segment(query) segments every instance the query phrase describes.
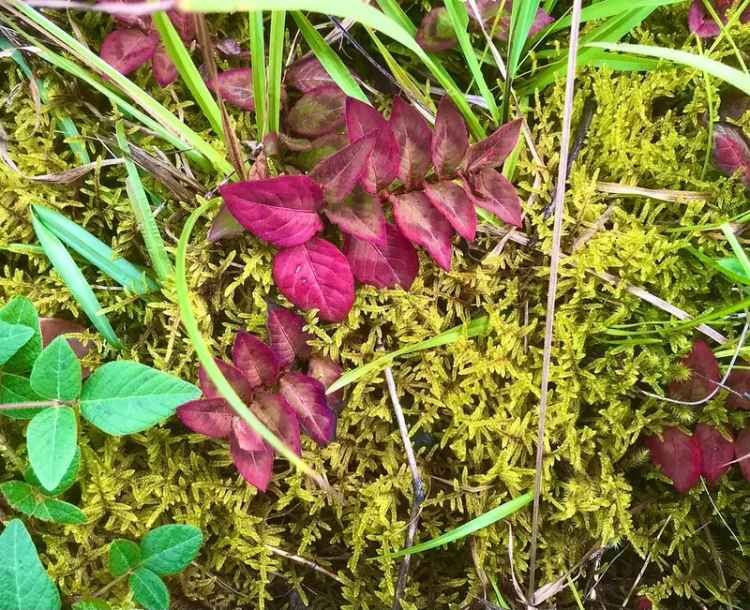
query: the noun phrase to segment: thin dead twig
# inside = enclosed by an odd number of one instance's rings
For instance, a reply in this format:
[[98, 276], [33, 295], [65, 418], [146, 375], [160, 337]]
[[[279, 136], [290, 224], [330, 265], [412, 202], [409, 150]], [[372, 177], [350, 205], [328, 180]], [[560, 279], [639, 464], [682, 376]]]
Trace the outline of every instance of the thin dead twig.
[[[629, 600], [640, 582], [652, 558], [652, 552], [649, 550], [643, 565], [627, 595], [621, 605], [621, 608], [626, 608]], [[669, 515], [657, 534], [654, 544], [658, 543], [665, 529], [671, 520], [673, 515]]]
[[293, 554], [271, 545], [265, 544], [264, 546], [273, 553], [308, 567], [335, 580], [343, 585], [343, 580], [335, 574], [319, 565], [311, 560], [305, 558], [298, 555]]
[[601, 181], [596, 183], [596, 190], [604, 193], [625, 196], [643, 197], [668, 202], [708, 201], [710, 193], [695, 191], [685, 191], [666, 189], [653, 189], [610, 182], [603, 182]]

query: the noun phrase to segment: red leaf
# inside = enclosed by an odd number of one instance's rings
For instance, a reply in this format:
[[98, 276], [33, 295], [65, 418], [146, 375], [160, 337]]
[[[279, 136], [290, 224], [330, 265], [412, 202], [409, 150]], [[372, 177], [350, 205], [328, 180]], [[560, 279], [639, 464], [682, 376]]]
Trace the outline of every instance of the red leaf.
[[470, 176], [470, 181], [472, 197], [475, 204], [491, 212], [503, 221], [517, 227], [521, 227], [523, 223], [523, 212], [520, 199], [514, 187], [501, 173], [491, 168], [486, 168]]
[[660, 467], [665, 474], [673, 480], [675, 489], [683, 494], [696, 485], [700, 478], [702, 466], [702, 458], [700, 445], [694, 436], [689, 436], [674, 426], [664, 430], [661, 439], [657, 436], [646, 437], [645, 442], [650, 451], [652, 462]]
[[[716, 22], [711, 15], [707, 13], [703, 4], [703, 0], [693, 0], [688, 13], [688, 25], [691, 32], [702, 38], [717, 36], [721, 30], [720, 26]], [[717, 12], [724, 21], [725, 19], [721, 12]]]
[[437, 263], [448, 272], [451, 266], [452, 249], [451, 240], [454, 232], [450, 224], [445, 218], [430, 202], [426, 195], [421, 191], [414, 191], [401, 195], [392, 197], [394, 216], [398, 227], [405, 237], [411, 241], [423, 246]]
[[177, 69], [168, 54], [163, 44], [159, 44], [152, 58], [152, 70], [157, 83], [161, 86], [166, 86], [174, 82], [177, 78], [178, 74]]
[[213, 399], [202, 399], [191, 401], [179, 406], [176, 412], [178, 417], [184, 425], [193, 431], [214, 438], [228, 438], [232, 429], [232, 422], [233, 414], [228, 407], [226, 401], [220, 398]]
[[389, 186], [398, 175], [399, 169], [399, 145], [395, 135], [390, 125], [379, 112], [367, 104], [353, 98], [347, 98], [346, 105], [346, 118], [347, 132], [350, 142], [354, 142], [364, 136], [373, 133], [377, 134], [375, 146], [368, 162], [368, 167], [362, 179], [362, 183], [366, 190], [372, 193], [376, 193], [380, 190]]
[[280, 176], [273, 178], [233, 183], [223, 186], [219, 189], [226, 205], [238, 221], [255, 235], [277, 246], [293, 246], [304, 243], [324, 227], [318, 213], [323, 203], [323, 193], [319, 186], [308, 176]]
[[750, 398], [745, 397], [750, 395], [750, 370], [733, 369], [727, 380], [726, 385], [738, 394], [732, 393], [728, 394], [727, 405], [736, 409], [750, 410]]
[[252, 387], [263, 385], [272, 385], [277, 379], [279, 372], [279, 364], [272, 350], [256, 336], [246, 332], [241, 331], [236, 334], [232, 351], [232, 359], [236, 368], [243, 373]]
[[285, 367], [291, 364], [296, 358], [304, 360], [309, 357], [310, 349], [308, 342], [312, 337], [304, 331], [305, 320], [295, 312], [277, 305], [269, 304], [267, 318], [267, 323], [270, 345], [281, 367]]
[[209, 79], [208, 84], [209, 88], [226, 101], [244, 110], [252, 110], [254, 106], [252, 87], [252, 73], [250, 68], [235, 68], [218, 73], [215, 79]]
[[395, 97], [393, 108], [389, 123], [396, 137], [400, 151], [399, 179], [406, 185], [407, 189], [412, 189], [421, 185], [432, 164], [431, 154], [432, 144], [432, 129], [422, 115], [412, 106], [399, 97]]
[[[252, 387], [243, 373], [233, 365], [226, 362], [218, 358], [214, 358], [215, 362], [228, 382], [242, 399], [246, 402], [252, 395]], [[199, 383], [205, 398], [210, 399], [223, 399], [223, 397], [206, 373], [202, 365], [199, 369]]]
[[716, 484], [720, 478], [729, 468], [726, 464], [732, 460], [734, 455], [734, 442], [725, 438], [720, 431], [713, 427], [703, 423], [696, 424], [694, 435], [700, 445], [702, 457], [702, 473], [709, 483]]
[[247, 52], [243, 52], [241, 45], [236, 39], [229, 37], [224, 39], [223, 39], [214, 45], [217, 50], [227, 56], [246, 56], [250, 54]]
[[[326, 390], [340, 377], [343, 371], [340, 365], [327, 357], [318, 355], [313, 355], [309, 361], [307, 374], [321, 383]], [[336, 412], [340, 412], [343, 400], [343, 388], [327, 396], [328, 403]]]
[[[127, 8], [127, 4], [139, 3], [143, 0], [111, 0], [114, 2], [123, 4], [123, 11], [113, 12], [112, 15], [117, 23], [123, 25], [140, 28], [147, 32], [151, 27], [151, 19], [150, 15], [134, 14], [131, 10]], [[97, 0], [97, 3], [107, 2], [110, 0]]]
[[336, 429], [336, 415], [330, 408], [326, 401], [324, 386], [317, 380], [298, 372], [288, 372], [280, 381], [281, 394], [296, 413], [305, 431], [319, 444], [324, 446], [334, 438]]
[[287, 126], [296, 133], [304, 136], [315, 137], [341, 130], [344, 126], [344, 109], [346, 101], [346, 95], [336, 85], [325, 85], [316, 88], [304, 94], [290, 110], [287, 117]]
[[435, 127], [432, 142], [432, 161], [439, 176], [444, 177], [452, 177], [463, 161], [469, 146], [467, 128], [463, 117], [450, 98], [445, 95], [440, 102], [436, 116]]
[[651, 610], [653, 606], [651, 600], [647, 597], [642, 597], [638, 599], [637, 610]]
[[257, 393], [252, 404], [253, 410], [258, 418], [282, 440], [297, 455], [301, 455], [300, 428], [297, 416], [284, 398], [279, 394], [261, 391]]
[[668, 396], [673, 399], [693, 402], [702, 400], [715, 389], [715, 382], [720, 381], [721, 375], [718, 363], [711, 349], [705, 341], [699, 339], [694, 342], [692, 349], [681, 361], [682, 365], [690, 371], [689, 377], [684, 381], [674, 381], [669, 384], [667, 391]]
[[288, 67], [286, 71], [285, 81], [287, 85], [305, 93], [322, 86], [328, 86], [335, 85], [335, 81], [331, 77], [316, 57], [312, 56], [297, 61]]
[[430, 202], [448, 221], [458, 233], [469, 241], [473, 241], [476, 233], [477, 219], [476, 211], [473, 202], [462, 187], [450, 181], [444, 181], [433, 184], [426, 184], [424, 191]]
[[309, 174], [323, 189], [326, 201], [333, 203], [341, 202], [346, 196], [350, 194], [367, 170], [368, 162], [376, 141], [376, 136], [374, 135], [365, 136], [320, 161]]
[[396, 226], [386, 223], [386, 240], [382, 246], [364, 241], [351, 236], [345, 236], [344, 250], [354, 275], [358, 281], [381, 288], [386, 288], [399, 285], [408, 291], [419, 270], [419, 260], [416, 251], [412, 245], [401, 233]]
[[272, 478], [274, 454], [273, 450], [267, 446], [262, 450], [258, 451], [243, 451], [237, 440], [233, 435], [230, 441], [230, 448], [232, 459], [237, 469], [244, 479], [261, 491], [266, 491], [268, 484]]
[[243, 226], [239, 223], [225, 204], [223, 204], [213, 221], [209, 229], [207, 238], [211, 243], [229, 237], [234, 237], [242, 234], [245, 230]]
[[516, 145], [520, 131], [522, 119], [517, 119], [499, 127], [495, 132], [485, 139], [469, 147], [465, 163], [465, 172], [472, 173], [487, 167], [498, 167], [512, 151]]
[[103, 40], [100, 51], [100, 57], [119, 72], [125, 75], [130, 73], [148, 61], [153, 56], [159, 41], [158, 35], [145, 33], [135, 29], [123, 29], [110, 32]]
[[735, 459], [742, 460], [738, 462], [742, 473], [746, 480], [750, 481], [750, 426], [746, 426], [738, 435], [734, 443]]
[[741, 129], [727, 123], [717, 123], [714, 127], [713, 154], [714, 163], [722, 173], [728, 176], [732, 176], [737, 173], [746, 186], [750, 187], [750, 150]]
[[343, 232], [354, 236], [362, 240], [382, 245], [385, 241], [385, 218], [381, 204], [377, 198], [358, 187], [351, 195], [342, 201], [329, 204], [324, 210], [329, 220], [337, 225]]
[[188, 43], [192, 41], [196, 36], [195, 27], [195, 23], [193, 14], [176, 10], [167, 11], [167, 15], [174, 26], [183, 42]]
[[232, 440], [236, 442], [240, 449], [251, 452], [258, 451], [262, 451], [267, 447], [262, 437], [243, 420], [237, 416], [232, 417], [232, 429], [231, 434]]
[[[304, 171], [309, 171], [322, 160], [346, 146], [350, 142], [345, 134], [334, 133], [321, 136], [312, 141], [302, 140], [308, 143], [301, 147], [297, 146], [296, 153], [291, 159], [294, 165]], [[294, 145], [303, 143], [299, 140], [293, 145], [290, 138], [282, 138], [283, 143], [291, 150], [295, 150]]]
[[442, 7], [438, 7], [431, 10], [422, 20], [416, 34], [416, 40], [421, 47], [429, 52], [439, 52], [454, 48], [458, 42], [446, 8]]
[[319, 238], [314, 238], [303, 244], [282, 250], [275, 255], [273, 262], [273, 274], [274, 280], [280, 291], [295, 305], [303, 309], [317, 308], [322, 319], [329, 321], [341, 321], [346, 317], [354, 302], [354, 280], [347, 259], [332, 243]]
[[[73, 321], [50, 317], [41, 317], [39, 321], [42, 338], [43, 346], [47, 346], [50, 342], [60, 335], [79, 334], [86, 332], [85, 327]], [[73, 337], [69, 337], [68, 343], [79, 359], [87, 355], [96, 346], [93, 341], [83, 341]]]

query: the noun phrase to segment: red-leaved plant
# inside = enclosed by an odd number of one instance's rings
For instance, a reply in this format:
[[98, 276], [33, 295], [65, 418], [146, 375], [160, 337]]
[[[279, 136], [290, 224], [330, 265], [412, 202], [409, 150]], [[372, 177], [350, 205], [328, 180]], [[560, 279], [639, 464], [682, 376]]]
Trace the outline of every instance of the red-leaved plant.
[[[418, 273], [419, 261], [412, 243], [422, 246], [442, 268], [450, 271], [454, 233], [473, 241], [477, 224], [476, 205], [488, 210], [510, 225], [522, 226], [521, 201], [511, 183], [496, 169], [516, 145], [522, 120], [508, 122], [483, 141], [470, 145], [465, 121], [448, 97], [439, 103], [434, 130], [416, 109], [397, 97], [388, 121], [371, 106], [352, 98], [346, 98], [336, 86], [322, 85], [304, 94], [287, 115], [287, 125], [304, 138], [336, 137], [336, 131], [345, 127], [349, 144], [319, 161], [307, 175], [289, 175], [243, 181], [222, 186], [220, 191], [226, 206], [237, 221], [256, 236], [280, 248], [273, 260], [273, 277], [278, 288], [292, 303], [303, 309], [317, 308], [322, 320], [341, 321], [355, 302], [354, 280], [381, 288], [399, 286], [408, 290]], [[318, 234], [326, 228], [325, 218], [343, 232], [343, 250]], [[386, 220], [386, 203], [392, 208], [393, 222]]]
[[[320, 445], [324, 446], [335, 437], [336, 414], [341, 402], [341, 393], [326, 397], [326, 390], [341, 374], [340, 366], [325, 356], [310, 354], [309, 335], [303, 330], [304, 320], [297, 314], [280, 306], [269, 305], [267, 324], [269, 345], [255, 335], [242, 331], [237, 333], [233, 346], [231, 363], [216, 358], [216, 363], [234, 389], [257, 417], [296, 453], [300, 454], [300, 427]], [[265, 491], [271, 478], [275, 452], [248, 424], [234, 413], [201, 367], [199, 377], [203, 398], [178, 406], [177, 414], [181, 421], [192, 430], [210, 437], [228, 439], [233, 462], [242, 476], [261, 491]], [[299, 369], [300, 365], [306, 366], [306, 374]]]
[[[704, 5], [704, 0], [693, 0], [688, 13], [688, 23], [690, 31], [700, 37], [713, 37], [718, 35], [721, 31], [721, 27], [714, 19], [706, 9]], [[709, 0], [715, 11], [724, 24], [727, 20], [727, 13], [732, 6], [738, 4], [733, 0]], [[750, 7], [747, 7], [740, 16], [740, 21], [743, 23], [750, 21]]]
[[719, 122], [714, 126], [713, 143], [713, 157], [715, 165], [724, 175], [731, 176], [737, 174], [746, 187], [750, 188], [750, 149], [742, 129], [727, 122]]

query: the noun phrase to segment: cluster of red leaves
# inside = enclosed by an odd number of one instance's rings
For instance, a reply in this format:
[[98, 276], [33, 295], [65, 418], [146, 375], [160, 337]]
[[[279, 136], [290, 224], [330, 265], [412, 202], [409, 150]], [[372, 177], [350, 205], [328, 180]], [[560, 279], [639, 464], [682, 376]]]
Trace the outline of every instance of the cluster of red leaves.
[[[381, 288], [399, 286], [409, 289], [418, 272], [419, 260], [412, 243], [422, 246], [443, 269], [450, 270], [454, 233], [473, 241], [477, 225], [476, 204], [508, 223], [520, 227], [522, 219], [521, 202], [512, 184], [496, 169], [516, 145], [521, 124], [519, 119], [502, 126], [485, 140], [470, 145], [465, 120], [447, 97], [440, 102], [434, 130], [416, 109], [397, 97], [388, 121], [370, 105], [345, 96], [337, 86], [327, 83], [305, 91], [286, 116], [286, 129], [316, 147], [330, 146], [336, 151], [320, 160], [307, 175], [290, 175], [242, 181], [220, 187], [226, 207], [237, 221], [256, 236], [280, 248], [273, 261], [273, 277], [280, 291], [293, 303], [302, 309], [317, 308], [324, 320], [339, 321], [347, 315], [354, 301], [354, 280]], [[317, 234], [325, 229], [324, 218], [343, 232], [343, 250]], [[339, 149], [337, 141], [345, 129], [347, 144]], [[387, 221], [385, 203], [391, 206], [394, 222]], [[293, 72], [286, 82], [298, 83], [302, 80]], [[290, 147], [297, 143], [287, 135], [282, 142]], [[302, 64], [309, 73], [314, 64]]]
[[[457, 47], [458, 42], [446, 8], [442, 7], [435, 7], [423, 19], [418, 29], [416, 38], [418, 43], [426, 50], [432, 52], [439, 52]], [[507, 41], [512, 7], [512, 0], [477, 0], [476, 4], [480, 16], [488, 31], [492, 31], [494, 36], [503, 41]], [[533, 36], [555, 20], [545, 10], [540, 8], [537, 12], [528, 36]], [[477, 16], [471, 7], [467, 5], [468, 12], [474, 23], [479, 25]]]
[[[719, 25], [705, 8], [704, 4], [704, 0], [693, 0], [688, 13], [688, 23], [690, 31], [702, 38], [717, 36], [721, 30]], [[735, 4], [735, 0], [711, 0], [712, 5], [722, 22], [726, 23], [728, 10]], [[743, 23], [750, 21], [750, 7], [747, 7], [740, 16], [740, 21]]]
[[[673, 480], [674, 487], [683, 494], [696, 485], [702, 476], [711, 484], [716, 484], [729, 468], [729, 462], [750, 455], [750, 425], [735, 437], [731, 433], [727, 436], [716, 428], [704, 423], [695, 425], [694, 435], [690, 435], [675, 427], [666, 428], [660, 436], [650, 436], [645, 439], [653, 463], [661, 467], [662, 471]], [[721, 380], [719, 365], [712, 351], [705, 341], [696, 340], [692, 349], [681, 361], [690, 373], [686, 379], [673, 381], [668, 387], [668, 396], [676, 400], [692, 402], [703, 400], [714, 391]], [[750, 374], [749, 370], [733, 370], [726, 383], [731, 392], [727, 400], [727, 406], [738, 409], [750, 409]], [[745, 478], [750, 481], [750, 458], [738, 462]]]
[[[267, 325], [270, 344], [265, 343], [255, 335], [242, 331], [237, 334], [233, 345], [231, 364], [216, 358], [216, 363], [233, 388], [258, 418], [297, 454], [301, 452], [300, 427], [322, 447], [334, 438], [336, 427], [336, 412], [341, 408], [341, 393], [326, 397], [326, 389], [342, 374], [339, 365], [326, 357], [311, 354], [308, 342], [310, 337], [303, 329], [304, 321], [298, 314], [279, 306], [269, 305]], [[233, 462], [242, 476], [261, 491], [265, 491], [271, 478], [275, 451], [245, 421], [236, 415], [201, 367], [199, 377], [203, 398], [178, 406], [177, 415], [189, 429], [210, 437], [228, 439]], [[306, 365], [306, 374], [298, 368], [299, 364]]]

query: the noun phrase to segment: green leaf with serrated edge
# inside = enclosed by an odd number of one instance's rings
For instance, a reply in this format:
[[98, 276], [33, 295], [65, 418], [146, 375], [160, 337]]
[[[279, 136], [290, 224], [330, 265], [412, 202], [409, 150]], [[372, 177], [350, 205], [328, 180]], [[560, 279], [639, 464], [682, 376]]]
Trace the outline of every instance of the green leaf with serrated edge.
[[103, 600], [97, 599], [90, 599], [86, 600], [82, 600], [77, 602], [72, 605], [72, 610], [111, 610], [111, 607], [109, 603]]
[[135, 600], [144, 607], [145, 610], [168, 610], [169, 606], [169, 593], [167, 587], [158, 575], [145, 567], [141, 567], [134, 571], [129, 578], [129, 584], [133, 593]]
[[77, 479], [78, 471], [80, 464], [80, 458], [81, 454], [80, 449], [76, 446], [76, 451], [72, 461], [60, 482], [56, 487], [50, 490], [44, 490], [39, 480], [30, 466], [24, 473], [24, 479], [30, 484], [40, 488], [40, 490], [44, 495], [51, 496], [56, 496], [62, 494], [74, 484]]
[[27, 428], [26, 435], [29, 460], [33, 469], [43, 488], [50, 490], [58, 486], [67, 471], [75, 456], [77, 447], [77, 423], [75, 413], [72, 408], [64, 406], [46, 408], [32, 419]]
[[35, 493], [35, 488], [27, 483], [13, 480], [0, 484], [0, 491], [12, 508], [28, 515], [32, 515], [34, 512], [38, 503], [38, 499]]
[[42, 520], [65, 524], [80, 524], [85, 522], [87, 518], [84, 512], [76, 506], [70, 503], [54, 498], [44, 498], [38, 503], [32, 516], [36, 517]]
[[38, 394], [48, 399], [65, 400], [74, 400], [80, 395], [82, 383], [82, 375], [80, 362], [65, 336], [59, 336], [50, 343], [42, 352], [34, 364], [30, 378], [31, 387]]
[[0, 320], [0, 365], [4, 364], [19, 351], [21, 347], [31, 339], [34, 333], [31, 329], [25, 326], [16, 324], [10, 324]]
[[37, 551], [30, 536], [22, 522], [15, 518], [7, 524], [0, 537], [0, 606], [4, 610], [60, 610], [61, 602], [57, 587], [47, 574], [38, 556]]
[[84, 383], [80, 401], [81, 413], [90, 423], [109, 434], [118, 435], [130, 434], [144, 430], [173, 415], [177, 406], [199, 397], [201, 393], [196, 386], [171, 375], [133, 361], [122, 360], [108, 363], [97, 369]]
[[135, 542], [124, 539], [114, 539], [109, 547], [108, 562], [109, 570], [114, 577], [118, 577], [135, 568], [141, 563], [141, 549]]
[[0, 309], [0, 320], [10, 324], [19, 324], [32, 329], [34, 336], [3, 366], [4, 372], [17, 373], [23, 373], [31, 370], [32, 366], [42, 349], [42, 342], [37, 311], [32, 303], [27, 297], [16, 296]]
[[[4, 404], [33, 401], [42, 401], [43, 398], [35, 393], [31, 387], [28, 378], [18, 375], [0, 370], [0, 404]], [[0, 409], [0, 415], [16, 419], [30, 419], [43, 410], [44, 407], [36, 408]]]
[[180, 524], [171, 524], [156, 528], [145, 535], [141, 542], [141, 548], [144, 566], [159, 574], [174, 574], [185, 568], [196, 556], [203, 540], [201, 529], [190, 525]]

